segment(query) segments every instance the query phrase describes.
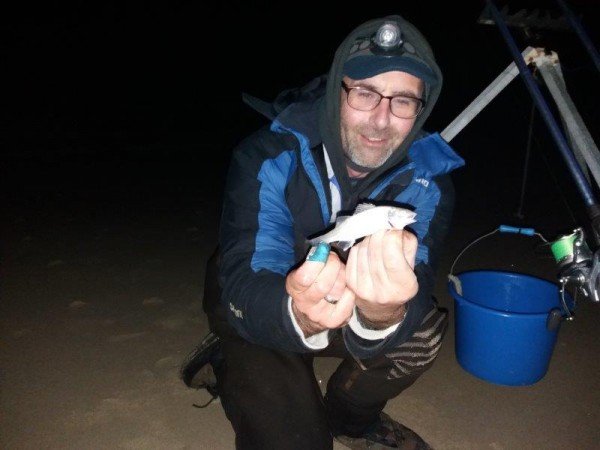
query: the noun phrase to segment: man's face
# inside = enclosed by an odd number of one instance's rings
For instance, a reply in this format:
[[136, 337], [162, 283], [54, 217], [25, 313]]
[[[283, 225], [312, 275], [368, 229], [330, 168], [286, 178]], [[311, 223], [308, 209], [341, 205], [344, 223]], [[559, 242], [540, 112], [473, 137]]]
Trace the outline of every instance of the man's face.
[[[370, 168], [376, 168], [381, 166], [401, 144], [411, 130], [417, 118], [405, 119], [394, 116], [391, 112], [388, 99], [382, 99], [378, 106], [370, 111], [360, 111], [349, 106], [345, 90], [341, 88], [341, 138], [344, 151], [349, 158], [356, 164]], [[418, 98], [422, 97], [423, 83], [419, 78], [404, 72], [395, 71], [383, 73], [368, 79], [356, 80], [346, 77], [343, 80], [348, 87], [363, 87], [387, 96], [402, 95]]]

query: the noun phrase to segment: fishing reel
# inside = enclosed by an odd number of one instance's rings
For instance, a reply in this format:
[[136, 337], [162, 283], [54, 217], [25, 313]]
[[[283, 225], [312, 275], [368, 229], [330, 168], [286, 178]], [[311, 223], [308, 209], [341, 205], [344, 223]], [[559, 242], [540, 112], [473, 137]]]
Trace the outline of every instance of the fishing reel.
[[558, 276], [563, 288], [568, 284], [572, 285], [587, 298], [595, 302], [600, 302], [600, 249], [593, 253], [588, 246], [585, 240], [585, 235], [582, 228], [577, 228], [571, 234], [563, 236], [551, 243], [551, 249], [555, 259], [560, 269]]

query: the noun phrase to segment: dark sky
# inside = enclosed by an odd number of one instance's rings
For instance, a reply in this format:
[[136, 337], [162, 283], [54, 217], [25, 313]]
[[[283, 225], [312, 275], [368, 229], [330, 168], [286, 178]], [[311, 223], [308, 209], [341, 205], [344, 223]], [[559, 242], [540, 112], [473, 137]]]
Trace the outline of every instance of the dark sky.
[[[364, 20], [384, 14], [399, 12], [414, 22], [430, 40], [446, 76], [444, 92], [431, 122], [432, 128], [443, 126], [510, 62], [510, 55], [496, 27], [476, 24], [485, 1], [445, 2], [415, 2], [415, 6], [395, 4], [387, 7], [332, 7], [330, 12], [321, 12], [315, 3], [294, 3], [276, 7], [252, 6], [247, 3], [216, 2], [210, 7], [204, 2], [177, 1], [157, 3], [123, 1], [92, 4], [85, 2], [28, 7], [4, 18], [7, 35], [7, 68], [14, 78], [8, 86], [16, 101], [8, 113], [9, 124], [14, 121], [27, 140], [38, 133], [49, 132], [56, 138], [65, 135], [86, 137], [116, 134], [141, 142], [165, 135], [232, 129], [245, 110], [240, 101], [241, 92], [245, 91], [269, 99], [285, 88], [298, 85], [327, 70], [335, 49], [346, 33]], [[546, 32], [547, 41], [572, 46], [576, 39], [573, 33]], [[579, 0], [571, 4], [590, 17], [594, 2]], [[575, 71], [591, 65], [585, 58], [568, 62]], [[516, 29], [515, 38], [519, 39], [522, 33]], [[528, 2], [511, 2], [520, 6]]]
[[[241, 103], [242, 91], [270, 100], [282, 89], [298, 86], [327, 71], [335, 49], [349, 31], [367, 19], [397, 12], [416, 24], [430, 41], [445, 77], [443, 93], [426, 127], [440, 131], [513, 60], [496, 26], [477, 24], [485, 1], [437, 2], [369, 2], [353, 6], [348, 3], [330, 4], [327, 11], [321, 11], [322, 2], [283, 2], [278, 6], [265, 6], [251, 2], [177, 2], [78, 2], [17, 6], [2, 18], [4, 64], [9, 78], [4, 85], [8, 92], [3, 113], [2, 169], [9, 172], [13, 164], [39, 164], [42, 169], [80, 162], [107, 171], [117, 163], [148, 161], [188, 164], [201, 172], [211, 160], [225, 161], [232, 146], [246, 133], [265, 122]], [[521, 167], [532, 100], [518, 78], [455, 139], [456, 149], [475, 166], [493, 162]], [[531, 30], [527, 37], [521, 29], [511, 29], [520, 49], [533, 44], [558, 50], [570, 90], [590, 128], [598, 124], [598, 95], [590, 95], [599, 75], [574, 32]], [[598, 1], [572, 0], [569, 4], [582, 19], [598, 49], [597, 21]], [[507, 4], [512, 12], [545, 4], [556, 18], [559, 10], [554, 2], [496, 1], [499, 8]], [[544, 124], [539, 123], [539, 140], [547, 140]]]

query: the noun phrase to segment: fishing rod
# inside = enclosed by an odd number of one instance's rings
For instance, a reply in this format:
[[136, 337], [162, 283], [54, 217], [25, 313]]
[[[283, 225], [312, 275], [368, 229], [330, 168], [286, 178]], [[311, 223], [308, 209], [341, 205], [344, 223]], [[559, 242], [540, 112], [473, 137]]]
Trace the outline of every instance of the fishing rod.
[[588, 183], [568, 144], [566, 139], [545, 101], [543, 96], [524, 60], [522, 57], [510, 32], [500, 13], [494, 4], [492, 0], [486, 0], [491, 13], [502, 36], [506, 42], [514, 61], [517, 66], [525, 84], [557, 145], [574, 180], [582, 196], [595, 233], [600, 237], [600, 206], [595, 198], [591, 188]]
[[[578, 152], [583, 155], [598, 184], [600, 185], [600, 156], [597, 148], [566, 91], [560, 70], [552, 66], [559, 60], [553, 52], [549, 56], [545, 50], [528, 47], [520, 53], [502, 15], [491, 0], [486, 0], [487, 6], [482, 17], [483, 23], [495, 23], [507, 44], [514, 61], [440, 133], [441, 137], [448, 142], [453, 138], [496, 96], [519, 74], [520, 74], [534, 102], [534, 106], [538, 109], [558, 147], [584, 201], [591, 225], [592, 237], [596, 247], [600, 246], [600, 205], [561, 129], [554, 118], [551, 111], [533, 77], [527, 65], [534, 62], [542, 74], [563, 116], [574, 145]], [[586, 234], [581, 226], [569, 234], [561, 236], [550, 244], [553, 255], [559, 267], [558, 278], [562, 286], [561, 292], [569, 284], [573, 286], [586, 297], [595, 302], [600, 302], [600, 247], [594, 253], [586, 243]], [[527, 234], [533, 229], [517, 228], [503, 225], [496, 231], [523, 234]], [[563, 21], [553, 21], [552, 25], [559, 28], [564, 26]]]
[[[584, 201], [591, 224], [596, 244], [600, 239], [600, 206], [561, 130], [556, 122], [520, 52], [509, 30], [500, 13], [492, 0], [485, 0], [500, 32], [506, 43], [525, 84], [559, 149], [567, 166], [571, 173]], [[567, 284], [572, 284], [589, 299], [595, 302], [600, 302], [600, 248], [593, 253], [588, 246], [583, 228], [577, 228], [570, 234], [562, 236], [551, 243], [551, 249], [560, 270], [558, 277], [564, 289]]]

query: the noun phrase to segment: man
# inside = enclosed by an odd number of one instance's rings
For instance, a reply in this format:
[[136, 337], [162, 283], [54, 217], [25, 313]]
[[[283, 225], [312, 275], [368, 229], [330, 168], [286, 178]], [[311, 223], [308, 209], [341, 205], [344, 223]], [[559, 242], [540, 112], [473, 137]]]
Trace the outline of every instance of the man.
[[[446, 325], [446, 314], [438, 308], [432, 295], [436, 259], [448, 229], [453, 205], [453, 190], [447, 173], [464, 163], [439, 136], [421, 130], [439, 95], [443, 78], [427, 42], [416, 28], [400, 16], [390, 16], [360, 24], [339, 46], [328, 75], [317, 78], [303, 88], [283, 92], [272, 105], [247, 96], [245, 100], [273, 121], [240, 143], [234, 151], [225, 190], [218, 252], [209, 265], [206, 278], [205, 303], [213, 338], [211, 344], [186, 361], [183, 375], [189, 379], [210, 356], [216, 374], [218, 395], [236, 434], [237, 449], [331, 449], [334, 437], [351, 448], [430, 448], [423, 439], [382, 412], [388, 400], [397, 396], [434, 363]], [[322, 252], [323, 258], [307, 258], [307, 239], [324, 231], [340, 213], [350, 213], [362, 201], [399, 205], [416, 211], [416, 222], [403, 230], [379, 231], [354, 245], [347, 256], [320, 245], [309, 253]], [[312, 365], [314, 356], [335, 356], [343, 359], [329, 380], [324, 398], [315, 378]]]

